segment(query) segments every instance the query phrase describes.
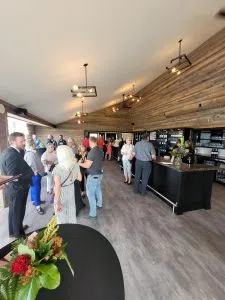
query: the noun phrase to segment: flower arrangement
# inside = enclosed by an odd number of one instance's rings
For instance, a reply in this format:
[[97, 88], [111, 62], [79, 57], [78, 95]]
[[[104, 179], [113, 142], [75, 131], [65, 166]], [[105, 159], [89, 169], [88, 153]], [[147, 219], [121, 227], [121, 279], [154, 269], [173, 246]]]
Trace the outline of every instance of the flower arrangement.
[[58, 228], [56, 218], [53, 217], [45, 229], [39, 232], [33, 232], [29, 237], [18, 240], [14, 243], [10, 262], [5, 266], [0, 268], [0, 300], [35, 300], [40, 288], [55, 289], [60, 285], [60, 272], [55, 264], [57, 260], [66, 260], [67, 263], [73, 275], [74, 273], [67, 256], [65, 252], [65, 248], [68, 244], [63, 244], [63, 240], [61, 236], [58, 235]]

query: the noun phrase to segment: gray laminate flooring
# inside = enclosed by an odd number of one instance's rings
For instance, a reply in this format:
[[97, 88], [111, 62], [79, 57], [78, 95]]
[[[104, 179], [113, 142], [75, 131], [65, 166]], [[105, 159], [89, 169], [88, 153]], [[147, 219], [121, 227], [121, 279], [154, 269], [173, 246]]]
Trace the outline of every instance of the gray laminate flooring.
[[[83, 209], [78, 218], [78, 223], [90, 226], [101, 232], [111, 242], [117, 253], [122, 267], [125, 285], [126, 300], [225, 300], [225, 187], [214, 183], [212, 198], [212, 209], [189, 212], [179, 216], [173, 215], [170, 207], [149, 191], [145, 198], [132, 193], [132, 187], [124, 184], [122, 173], [115, 162], [105, 162], [103, 185], [104, 209], [98, 212], [98, 219], [94, 221], [88, 219], [88, 208]], [[29, 224], [29, 232], [42, 227], [49, 221], [53, 211], [52, 205], [46, 203], [44, 207], [46, 212], [45, 216], [38, 216], [32, 205], [28, 202], [26, 214], [24, 223]], [[0, 211], [0, 247], [9, 242], [7, 228], [7, 209]], [[47, 196], [43, 193], [43, 199]]]

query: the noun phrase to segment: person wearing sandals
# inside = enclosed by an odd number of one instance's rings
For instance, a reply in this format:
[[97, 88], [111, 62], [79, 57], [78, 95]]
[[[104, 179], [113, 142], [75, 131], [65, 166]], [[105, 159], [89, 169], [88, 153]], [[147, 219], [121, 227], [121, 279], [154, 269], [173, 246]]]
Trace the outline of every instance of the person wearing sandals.
[[76, 179], [77, 180], [81, 181], [81, 175], [79, 166], [70, 148], [65, 145], [61, 145], [57, 150], [58, 163], [54, 169], [52, 173], [54, 178], [54, 190], [55, 194], [54, 201], [54, 206], [55, 214], [57, 218], [57, 223], [60, 224], [73, 223], [71, 224], [77, 223], [76, 216], [75, 195], [74, 183]]
[[35, 149], [35, 145], [34, 141], [30, 139], [26, 141], [26, 151], [24, 157], [24, 159], [31, 168], [34, 173], [32, 177], [32, 181], [30, 189], [31, 193], [31, 200], [33, 204], [36, 208], [38, 214], [43, 215], [44, 211], [42, 207], [41, 208], [41, 203], [44, 203], [44, 201], [41, 201], [41, 179], [45, 172], [44, 167], [39, 156], [38, 155]]
[[131, 175], [132, 159], [132, 154], [134, 147], [132, 144], [132, 139], [129, 137], [128, 137], [125, 144], [123, 145], [121, 150], [123, 166], [125, 181], [124, 179], [124, 183], [131, 184], [131, 179], [132, 173]]

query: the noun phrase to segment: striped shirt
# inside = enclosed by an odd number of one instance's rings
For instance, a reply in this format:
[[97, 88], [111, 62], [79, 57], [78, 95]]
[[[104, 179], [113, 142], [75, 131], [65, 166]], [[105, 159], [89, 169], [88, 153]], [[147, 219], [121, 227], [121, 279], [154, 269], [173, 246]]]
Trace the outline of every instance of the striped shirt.
[[143, 161], [152, 161], [152, 155], [155, 155], [155, 149], [153, 145], [149, 141], [145, 140], [141, 140], [135, 144], [134, 151], [136, 159]]

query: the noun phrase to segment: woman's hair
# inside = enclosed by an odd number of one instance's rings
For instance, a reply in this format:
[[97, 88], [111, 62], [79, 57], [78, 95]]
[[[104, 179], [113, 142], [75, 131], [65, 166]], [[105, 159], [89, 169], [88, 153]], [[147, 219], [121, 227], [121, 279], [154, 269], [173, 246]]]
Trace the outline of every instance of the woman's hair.
[[66, 145], [61, 145], [61, 146], [57, 148], [57, 151], [58, 165], [64, 166], [67, 170], [68, 169], [74, 165], [75, 162], [76, 164], [76, 160], [72, 151], [70, 147]]
[[68, 139], [68, 143], [71, 142], [72, 142], [72, 144], [76, 146], [76, 142], [75, 142], [74, 138], [70, 137]]
[[85, 152], [87, 150], [86, 147], [81, 144], [80, 146], [79, 144], [78, 151], [80, 153]]
[[35, 150], [36, 146], [35, 148], [35, 144], [33, 140], [31, 139], [27, 139], [26, 142], [26, 150], [31, 150], [29, 149]]

